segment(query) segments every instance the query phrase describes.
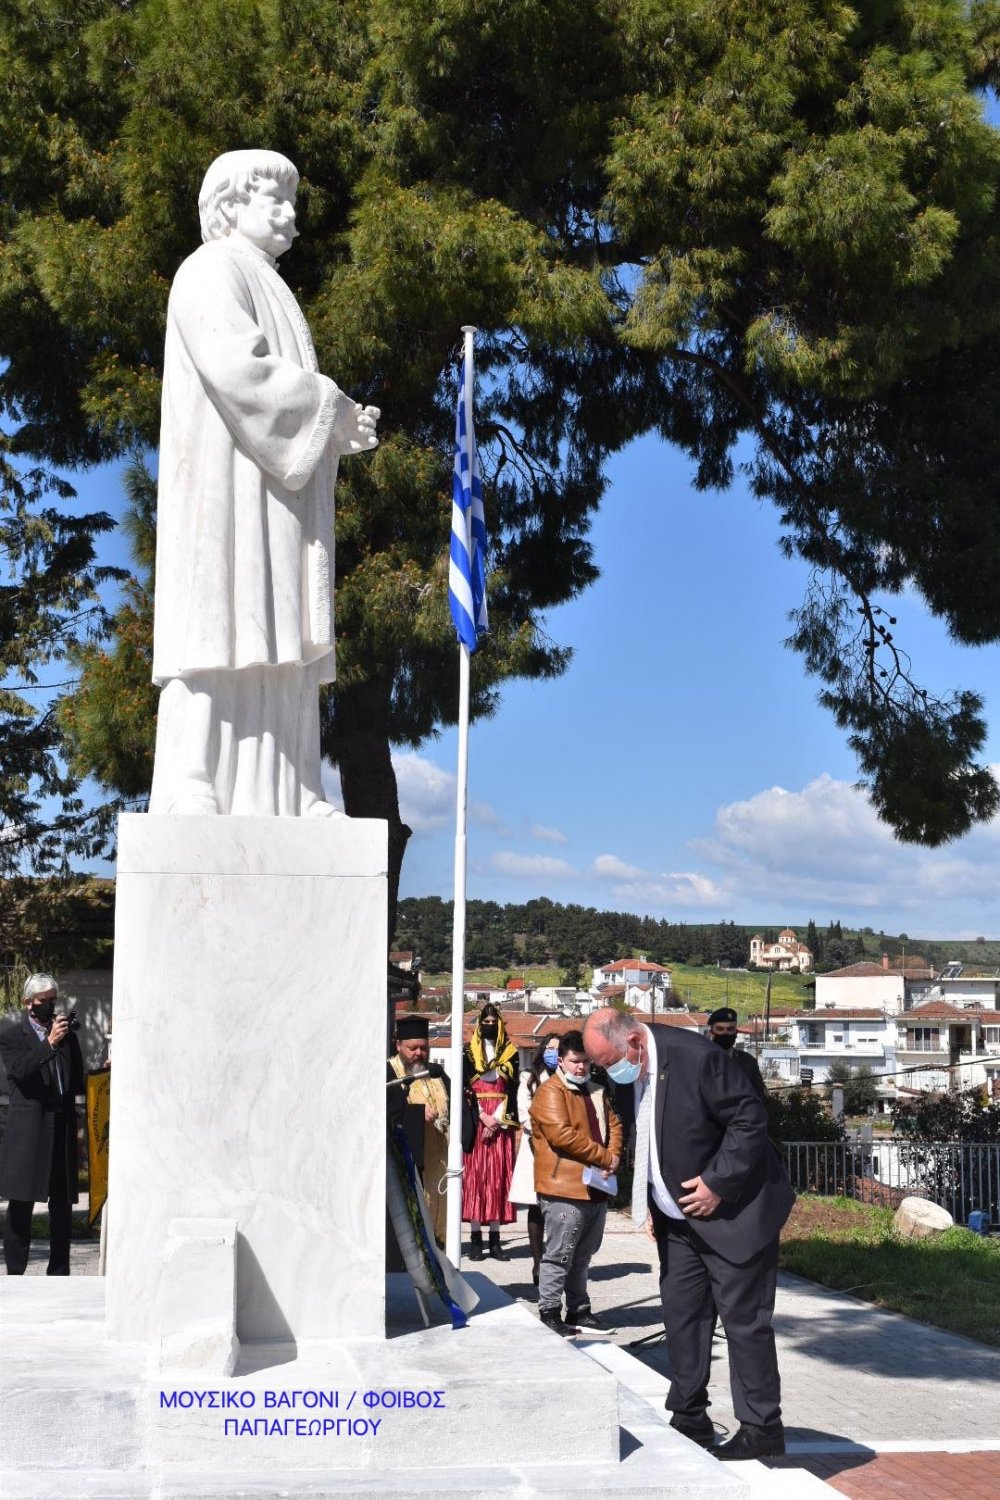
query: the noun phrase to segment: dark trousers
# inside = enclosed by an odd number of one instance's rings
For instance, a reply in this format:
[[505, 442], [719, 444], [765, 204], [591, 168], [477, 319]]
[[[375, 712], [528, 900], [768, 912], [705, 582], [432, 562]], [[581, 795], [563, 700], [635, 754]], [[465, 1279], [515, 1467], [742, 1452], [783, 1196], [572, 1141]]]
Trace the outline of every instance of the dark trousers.
[[[50, 1244], [47, 1274], [65, 1276], [70, 1274], [71, 1207], [68, 1186], [69, 1118], [57, 1115], [49, 1189]], [[8, 1204], [4, 1229], [3, 1246], [7, 1275], [24, 1275], [28, 1261], [31, 1241], [31, 1222], [35, 1202], [11, 1199]]]
[[713, 1331], [717, 1311], [727, 1337], [734, 1414], [741, 1423], [764, 1427], [780, 1422], [780, 1384], [772, 1322], [778, 1261], [778, 1237], [747, 1264], [735, 1265], [722, 1259], [699, 1240], [686, 1221], [672, 1220], [651, 1206], [660, 1263], [660, 1289], [672, 1381], [666, 1404], [682, 1421], [693, 1423], [703, 1420], [707, 1407]]

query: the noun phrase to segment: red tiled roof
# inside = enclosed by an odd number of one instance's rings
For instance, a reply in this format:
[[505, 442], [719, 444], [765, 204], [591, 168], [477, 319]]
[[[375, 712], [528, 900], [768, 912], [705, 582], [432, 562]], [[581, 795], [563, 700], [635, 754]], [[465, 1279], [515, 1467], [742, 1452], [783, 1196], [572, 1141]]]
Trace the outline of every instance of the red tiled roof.
[[962, 1008], [941, 1000], [934, 1000], [915, 1005], [912, 1009], [905, 1012], [904, 1016], [908, 1018], [912, 1016], [919, 1018], [928, 1017], [935, 1017], [964, 1019], [972, 1017], [981, 1017], [983, 1013], [983, 1007], [977, 1006]]
[[818, 975], [816, 979], [874, 977], [886, 975], [894, 975], [899, 978], [899, 971], [885, 968], [880, 964], [872, 961], [860, 961], [829, 973]]
[[[815, 1010], [795, 1013], [784, 1016], [780, 1019], [787, 1020], [812, 1021], [817, 1020], [837, 1022], [847, 1019], [868, 1020], [896, 1019], [895, 1015], [885, 1018], [881, 1009], [849, 1009], [820, 1007]], [[773, 1025], [776, 1018], [772, 1012], [771, 1020]]]
[[682, 1026], [692, 1029], [698, 1029], [699, 1024], [696, 1018], [689, 1013], [681, 1011], [673, 1011], [659, 1012], [654, 1015], [648, 1012], [633, 1010], [629, 1012], [633, 1019], [647, 1025], [655, 1025]]
[[656, 973], [670, 973], [669, 969], [664, 966], [646, 960], [632, 959], [621, 959], [600, 968], [602, 973], [608, 974], [622, 970], [639, 970]]
[[891, 964], [887, 967], [870, 960], [864, 960], [834, 971], [818, 975], [818, 979], [890, 976], [897, 977], [930, 977], [932, 972], [925, 963], [908, 962], [904, 965]]

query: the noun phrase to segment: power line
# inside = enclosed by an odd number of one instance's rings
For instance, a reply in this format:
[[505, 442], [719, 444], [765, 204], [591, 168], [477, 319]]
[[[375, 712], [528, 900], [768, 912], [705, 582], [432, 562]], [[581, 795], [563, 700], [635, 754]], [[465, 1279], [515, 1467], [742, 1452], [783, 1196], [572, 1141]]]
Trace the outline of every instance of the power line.
[[[984, 1053], [972, 1059], [957, 1063], [923, 1063], [906, 1068], [877, 1072], [871, 1071], [862, 1077], [876, 1081], [880, 1079], [902, 1077], [922, 1072], [952, 1072], [963, 1068], [981, 1065], [985, 1059], [990, 1059], [1000, 1065], [1000, 1056]], [[800, 1083], [788, 1083], [772, 1088], [769, 1092], [778, 1092], [797, 1089], [804, 1086]], [[827, 1079], [820, 1082], [816, 1087], [825, 1088], [842, 1087], [851, 1081], [833, 1082]]]

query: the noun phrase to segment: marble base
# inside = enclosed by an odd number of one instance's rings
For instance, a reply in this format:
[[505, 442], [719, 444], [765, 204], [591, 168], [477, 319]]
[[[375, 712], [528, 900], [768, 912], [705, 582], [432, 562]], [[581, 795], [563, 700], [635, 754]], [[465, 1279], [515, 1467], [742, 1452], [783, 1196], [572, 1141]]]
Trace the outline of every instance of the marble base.
[[235, 1370], [239, 1355], [239, 1341], [236, 1335], [236, 1296], [237, 1228], [234, 1220], [203, 1219], [185, 1220], [170, 1220], [159, 1289], [159, 1362], [161, 1371], [173, 1371], [190, 1377], [191, 1372], [215, 1373], [228, 1376]]
[[382, 1337], [384, 1325], [384, 1091], [387, 832], [385, 823], [375, 820], [124, 816], [119, 823], [108, 1225], [108, 1335], [123, 1342], [157, 1337], [158, 1293], [169, 1222], [174, 1219], [234, 1219], [237, 1229], [237, 1333], [241, 1341]]
[[[0, 1364], [0, 1494], [9, 1500], [186, 1500], [263, 1500], [400, 1495], [468, 1500], [541, 1496], [554, 1500], [613, 1494], [620, 1500], [750, 1500], [748, 1483], [670, 1429], [664, 1418], [571, 1343], [562, 1341], [478, 1273], [469, 1277], [481, 1301], [466, 1330], [422, 1326], [408, 1278], [388, 1277], [389, 1337], [383, 1341], [318, 1342], [293, 1354], [277, 1345], [243, 1345], [235, 1376], [166, 1383], [151, 1371], [146, 1347], [104, 1340], [104, 1286], [100, 1279], [0, 1279], [0, 1321], [6, 1344]], [[331, 1411], [289, 1404], [295, 1392], [335, 1389], [345, 1397], [363, 1387], [369, 1390], [442, 1390], [444, 1405], [430, 1409], [367, 1406], [357, 1397], [349, 1415], [342, 1404], [332, 1415], [382, 1417], [378, 1433], [320, 1437], [224, 1435], [224, 1419], [330, 1417]], [[158, 1393], [175, 1389], [253, 1396], [253, 1406], [164, 1408]]]

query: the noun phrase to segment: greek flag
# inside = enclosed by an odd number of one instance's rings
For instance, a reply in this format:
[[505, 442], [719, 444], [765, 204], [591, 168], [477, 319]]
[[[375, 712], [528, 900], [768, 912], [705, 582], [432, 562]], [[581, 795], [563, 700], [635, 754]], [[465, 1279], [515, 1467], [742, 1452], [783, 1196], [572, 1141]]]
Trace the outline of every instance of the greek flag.
[[488, 629], [485, 583], [486, 534], [482, 487], [473, 426], [473, 368], [471, 351], [466, 352], [457, 405], [449, 582], [449, 604], [459, 640], [472, 652], [476, 649], [478, 636]]

